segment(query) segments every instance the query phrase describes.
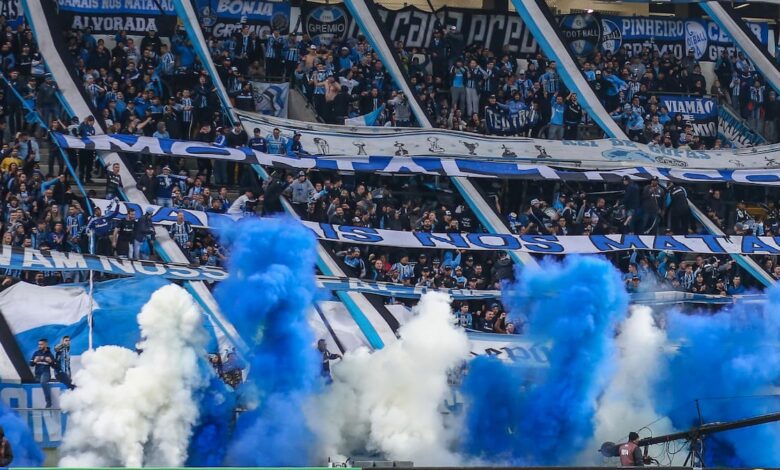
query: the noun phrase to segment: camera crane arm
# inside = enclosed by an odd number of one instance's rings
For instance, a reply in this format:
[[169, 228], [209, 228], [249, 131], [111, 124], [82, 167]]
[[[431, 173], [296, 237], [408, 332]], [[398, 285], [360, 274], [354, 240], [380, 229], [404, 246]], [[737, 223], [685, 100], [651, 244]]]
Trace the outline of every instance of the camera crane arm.
[[[687, 466], [689, 460], [692, 464], [696, 458], [701, 459], [701, 455], [694, 449], [693, 444], [699, 441], [704, 437], [708, 435], [727, 431], [780, 421], [780, 412], [778, 412], [727, 422], [716, 422], [703, 424], [686, 431], [645, 438], [637, 441], [637, 447], [644, 447], [644, 455], [646, 463], [652, 461], [648, 456], [648, 447], [651, 445], [662, 444], [679, 440], [686, 440], [691, 446], [691, 450], [684, 466]], [[611, 442], [604, 442], [598, 452], [607, 457], [614, 457], [618, 456], [619, 445]]]
[[717, 422], [704, 424], [698, 427], [695, 427], [687, 431], [645, 438], [638, 441], [637, 445], [641, 447], [669, 442], [679, 440], [693, 440], [711, 434], [748, 427], [780, 421], [780, 412], [727, 422]]

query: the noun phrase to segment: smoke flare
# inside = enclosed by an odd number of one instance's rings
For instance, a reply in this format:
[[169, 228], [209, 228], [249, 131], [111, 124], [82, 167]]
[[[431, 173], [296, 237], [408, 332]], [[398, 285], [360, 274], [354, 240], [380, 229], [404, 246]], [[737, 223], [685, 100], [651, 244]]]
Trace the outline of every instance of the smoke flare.
[[490, 461], [524, 465], [569, 465], [583, 449], [591, 436], [598, 397], [605, 389], [613, 373], [615, 350], [613, 338], [617, 324], [627, 313], [628, 298], [616, 270], [606, 259], [591, 257], [568, 257], [562, 263], [546, 260], [537, 267], [527, 267], [517, 274], [515, 282], [503, 288], [504, 303], [511, 314], [525, 313], [529, 319], [531, 336], [553, 343], [549, 354], [550, 366], [545, 375], [532, 383], [528, 371], [509, 366], [493, 358], [480, 357], [472, 361], [463, 389], [468, 409], [466, 419], [467, 434], [461, 445], [466, 455]]
[[191, 431], [199, 415], [193, 395], [206, 385], [199, 372], [207, 338], [203, 326], [203, 319], [189, 294], [178, 286], [168, 285], [156, 291], [137, 317], [143, 339], [138, 346], [140, 353], [116, 346], [105, 346], [82, 354], [82, 369], [73, 376], [77, 388], [62, 395], [61, 406], [69, 415], [68, 429], [62, 442], [60, 465], [66, 467], [120, 466], [139, 467], [146, 465], [161, 466], [180, 466], [184, 464]]
[[454, 465], [460, 460], [450, 447], [455, 439], [457, 430], [445, 428], [444, 417], [439, 408], [449, 394], [448, 373], [459, 366], [469, 357], [469, 345], [465, 332], [456, 326], [451, 312], [449, 296], [438, 293], [424, 294], [415, 309], [415, 316], [399, 330], [400, 339], [372, 353], [363, 348], [346, 354], [342, 362], [334, 366], [334, 382], [317, 403], [318, 425], [325, 455], [338, 459], [366, 452], [370, 455], [377, 453], [383, 458], [414, 461], [415, 465]]
[[318, 392], [320, 384], [319, 372], [320, 362], [315, 349], [315, 338], [305, 318], [315, 299], [316, 286], [314, 273], [316, 239], [306, 228], [290, 218], [274, 219], [247, 219], [226, 227], [220, 234], [221, 240], [231, 251], [229, 264], [230, 277], [217, 287], [216, 297], [223, 311], [250, 347], [247, 357], [249, 361], [248, 383], [240, 389], [250, 409], [239, 417], [232, 442], [228, 445], [226, 464], [234, 466], [286, 466], [307, 465], [314, 457], [311, 453], [316, 449], [315, 436], [308, 426], [303, 410], [308, 400]]

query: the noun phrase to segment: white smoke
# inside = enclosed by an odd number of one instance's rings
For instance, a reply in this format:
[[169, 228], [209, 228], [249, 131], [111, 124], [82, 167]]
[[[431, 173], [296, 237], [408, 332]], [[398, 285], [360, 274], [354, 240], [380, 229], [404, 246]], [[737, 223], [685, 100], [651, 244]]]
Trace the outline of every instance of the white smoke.
[[450, 308], [450, 297], [440, 293], [426, 293], [415, 308], [415, 316], [399, 330], [400, 339], [372, 353], [363, 348], [347, 353], [341, 362], [332, 366], [334, 382], [322, 396], [317, 399], [309, 414], [314, 422], [312, 428], [317, 429], [324, 446], [325, 455], [335, 458], [376, 453], [393, 460], [412, 460], [417, 465], [450, 465], [458, 462], [460, 458], [449, 448], [456, 436], [454, 429], [446, 429], [439, 407], [448, 395], [448, 373], [469, 357], [469, 344], [465, 332], [456, 326]]
[[169, 285], [156, 291], [137, 317], [141, 332], [140, 353], [116, 346], [105, 346], [82, 355], [82, 369], [74, 375], [75, 390], [64, 393], [61, 398], [61, 406], [68, 414], [68, 427], [60, 451], [60, 467], [154, 466], [176, 467], [185, 464], [189, 439], [199, 413], [193, 394], [208, 384], [199, 371], [198, 364], [206, 346], [206, 335], [202, 325], [202, 318], [190, 295], [181, 287]]
[[619, 355], [616, 361], [616, 373], [604, 393], [600, 398], [595, 420], [594, 438], [582, 457], [583, 463], [598, 461], [596, 451], [603, 442], [625, 442], [630, 431], [640, 432], [640, 436], [647, 437], [651, 434], [649, 429], [640, 429], [652, 423], [651, 430], [654, 435], [663, 434], [673, 431], [673, 426], [668, 418], [660, 416], [654, 409], [652, 392], [655, 381], [661, 373], [667, 340], [665, 332], [656, 325], [651, 309], [645, 306], [631, 307], [630, 316], [621, 323], [616, 342]]

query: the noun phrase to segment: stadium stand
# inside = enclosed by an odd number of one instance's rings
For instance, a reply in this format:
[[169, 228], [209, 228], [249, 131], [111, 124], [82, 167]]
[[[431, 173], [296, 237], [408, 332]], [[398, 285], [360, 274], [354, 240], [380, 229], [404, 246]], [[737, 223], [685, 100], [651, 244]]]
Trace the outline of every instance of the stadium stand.
[[[459, 31], [440, 27], [427, 48], [394, 46], [412, 86], [414, 97], [403, 96], [364, 35], [324, 44], [307, 37], [274, 30], [259, 35], [246, 25], [227, 38], [205, 37], [219, 77], [237, 110], [255, 111], [254, 79], [287, 79], [309, 99], [323, 122], [335, 124], [382, 109], [376, 124], [401, 127], [418, 125], [407, 101], [418, 100], [434, 127], [489, 134], [573, 140], [600, 136], [600, 131], [563, 83], [555, 63], [540, 52], [524, 60], [505, 50], [493, 50], [478, 42], [465, 44]], [[137, 178], [139, 190], [162, 206], [223, 213], [268, 214], [281, 211], [274, 197], [287, 196], [301, 218], [320, 222], [398, 230], [470, 232], [485, 230], [478, 218], [450, 184], [433, 177], [397, 177], [363, 174], [281, 172], [262, 184], [248, 166], [209, 160], [190, 161], [125, 154]], [[35, 107], [51, 131], [88, 137], [90, 124], [65, 115], [30, 30], [21, 22], [15, 29], [8, 27], [2, 62], [5, 77], [3, 147], [4, 244], [68, 251], [89, 251], [84, 230], [90, 223], [85, 195], [72, 190], [73, 176], [65, 172], [65, 157], [94, 197], [114, 197], [123, 184], [88, 151], [57, 152], [40, 125], [29, 122], [20, 98]], [[88, 29], [66, 31], [65, 40], [90, 103], [110, 133], [214, 142], [230, 147], [247, 146], [270, 153], [297, 153], [294, 136], [263, 135], [229, 125], [209, 77], [183, 29], [166, 38], [151, 30], [140, 40], [120, 31], [112, 37], [97, 37]], [[778, 222], [773, 191], [743, 186], [716, 187], [702, 195], [695, 186], [648, 183], [573, 185], [533, 182], [513, 184], [480, 182], [480, 190], [511, 232], [521, 234], [704, 233], [690, 214], [684, 198], [691, 197], [726, 234], [775, 235]], [[778, 99], [744, 54], [723, 52], [715, 64], [715, 80], [708, 84], [691, 49], [682, 58], [646, 46], [636, 53], [627, 46], [615, 51], [596, 51], [581, 58], [581, 71], [601, 102], [632, 140], [670, 148], [697, 150], [726, 147], [722, 139], [696, 136], [695, 125], [661, 104], [660, 95], [710, 96], [722, 106], [730, 106], [770, 143], [777, 140]], [[330, 246], [351, 277], [421, 286], [496, 289], [501, 279], [512, 274], [506, 256], [437, 251], [421, 253], [386, 249], [357, 251], [355, 246]], [[734, 282], [756, 285], [736, 264], [723, 257], [686, 260], [649, 253], [631, 253], [613, 260], [626, 271], [631, 289], [663, 289], [712, 294], [735, 292]], [[131, 231], [120, 222], [96, 236], [96, 251], [100, 254], [154, 258], [151, 227], [142, 214], [135, 214], [140, 223]], [[212, 235], [185, 222], [170, 229], [170, 235], [193, 263], [219, 267], [227, 254]], [[72, 280], [57, 274], [7, 273], [46, 284]], [[770, 256], [756, 259], [776, 279], [780, 274]], [[707, 287], [695, 286], [699, 273]], [[489, 304], [468, 307], [483, 311]]]

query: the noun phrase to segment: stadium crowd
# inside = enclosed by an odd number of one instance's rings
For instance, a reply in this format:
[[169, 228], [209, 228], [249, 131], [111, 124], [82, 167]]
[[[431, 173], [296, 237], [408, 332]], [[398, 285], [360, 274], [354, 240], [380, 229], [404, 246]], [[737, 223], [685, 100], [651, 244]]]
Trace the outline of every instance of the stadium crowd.
[[[539, 137], [553, 139], [576, 139], [584, 137], [581, 129], [589, 120], [576, 95], [566, 90], [555, 63], [540, 53], [533, 58], [520, 60], [512, 53], [485, 49], [480, 43], [466, 45], [456, 30], [438, 29], [427, 49], [407, 48], [397, 41], [395, 52], [406, 67], [414, 95], [434, 127], [490, 134]], [[713, 138], [700, 138], [691, 124], [659, 102], [658, 95], [663, 93], [709, 96], [733, 107], [772, 143], [777, 140], [778, 99], [741, 52], [735, 55], [724, 51], [715, 66], [716, 77], [709, 87], [692, 49], [682, 58], [645, 47], [640, 54], [632, 54], [627, 46], [614, 52], [597, 52], [581, 61], [582, 72], [606, 109], [633, 140], [676, 148], [684, 145], [693, 149], [720, 148], [724, 143]], [[404, 127], [414, 123], [408, 100], [390, 80], [381, 61], [363, 36], [330, 45], [316, 44], [305, 35], [281, 37], [275, 43], [271, 35], [268, 42], [281, 48], [281, 58], [265, 59], [283, 63], [286, 71], [292, 70], [292, 79], [313, 103], [318, 113], [326, 122], [341, 124], [345, 118], [366, 114], [386, 106], [379, 123]]]
[[[234, 147], [246, 145], [272, 154], [302, 151], [296, 135], [250, 133], [223, 120], [215, 90], [183, 33], [177, 32], [168, 43], [151, 30], [140, 42], [118, 33], [111, 48], [88, 31], [68, 31], [65, 38], [98, 119], [67, 119], [57, 99], [57, 85], [46, 72], [30, 31], [22, 24], [0, 45], [0, 62], [5, 77], [0, 124], [3, 244], [154, 260], [154, 231], [149, 214], [133, 214], [123, 221], [90, 209], [83, 195], [74, 190], [66, 168], [70, 164], [83, 182], [105, 177], [105, 184], [90, 195], [108, 198], [121, 197], [124, 184], [117, 168], [103, 168], [93, 151], [60, 154], [37, 125], [25, 120], [25, 102], [38, 109], [50, 131], [89, 137], [102, 122], [111, 133], [194, 139]], [[300, 216], [308, 220], [395, 230], [441, 232], [482, 232], [481, 225], [465, 203], [433, 178], [278, 172], [262, 184], [247, 166], [197, 159], [196, 167], [182, 160], [124, 155], [147, 199], [163, 206], [240, 215], [262, 215], [282, 211], [278, 196], [287, 197]], [[429, 50], [397, 50], [412, 78], [414, 94], [437, 127], [479, 132], [581, 139], [581, 123], [588, 120], [575, 97], [564, 89], [554, 63], [539, 55], [520, 69], [514, 56], [475, 45], [458, 45], [456, 32], [438, 31]], [[225, 41], [208, 40], [220, 76], [238, 109], [253, 109], [255, 96], [248, 78], [283, 76], [293, 81], [309, 96], [319, 114], [326, 122], [341, 123], [344, 119], [386, 107], [382, 119], [397, 127], [414, 125], [407, 98], [399, 93], [364, 37], [331, 46], [314, 44], [306, 37], [282, 36], [276, 31], [261, 39], [246, 28]], [[534, 181], [499, 189], [483, 187], [510, 229], [517, 234], [699, 233], [704, 229], [692, 219], [686, 200], [696, 189], [653, 181], [642, 185], [627, 180], [620, 186], [556, 188]], [[583, 62], [584, 74], [603, 101], [635, 140], [696, 149], [708, 144], [691, 134], [691, 127], [659, 107], [653, 92], [681, 92], [700, 95], [708, 90], [698, 64], [688, 56], [680, 60], [646, 51], [634, 57], [623, 52], [598, 54]], [[349, 276], [410, 286], [493, 290], [513, 274], [512, 260], [506, 253], [366, 248], [331, 244], [331, 248]], [[627, 287], [632, 291], [669, 290], [724, 295], [744, 293], [746, 280], [733, 260], [718, 257], [682, 259], [671, 253], [635, 252], [613, 260], [624, 270]], [[744, 202], [737, 189], [715, 187], [702, 200], [709, 218], [731, 234], [776, 235], [778, 220], [772, 194], [745, 193]], [[721, 100], [732, 104], [769, 135], [776, 118], [774, 93], [756, 94], [755, 72], [745, 57], [723, 57], [716, 67], [719, 79], [709, 90]], [[210, 232], [194, 228], [181, 218], [167, 230], [193, 263], [219, 267], [227, 254]], [[522, 332], [522, 324], [509, 324], [499, 303], [480, 301], [455, 305], [459, 320], [465, 327], [501, 333]], [[79, 279], [77, 273], [6, 272], [9, 276], [44, 285]], [[778, 280], [780, 269], [772, 258], [763, 257], [760, 263]], [[729, 92], [718, 88], [730, 76]], [[639, 117], [642, 128], [630, 123]]]

